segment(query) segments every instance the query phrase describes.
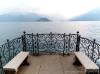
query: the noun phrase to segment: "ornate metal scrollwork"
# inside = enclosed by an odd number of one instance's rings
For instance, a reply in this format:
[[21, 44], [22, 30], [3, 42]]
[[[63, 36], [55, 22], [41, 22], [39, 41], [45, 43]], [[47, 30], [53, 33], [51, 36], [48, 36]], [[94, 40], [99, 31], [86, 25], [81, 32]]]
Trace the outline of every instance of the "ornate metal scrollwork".
[[8, 40], [6, 41], [8, 42], [0, 46], [0, 50], [1, 58], [4, 66], [4, 64], [5, 64], [10, 60], [17, 54], [21, 51], [22, 51], [22, 41], [21, 37], [19, 38], [17, 38], [10, 41]]
[[[55, 33], [55, 34], [51, 32], [48, 34], [37, 34], [39, 33], [35, 34], [26, 34], [26, 42], [27, 48], [26, 49], [30, 51], [33, 51], [33, 53], [37, 53], [35, 52], [40, 53], [60, 53], [58, 54], [62, 53], [65, 53], [69, 51], [74, 51], [76, 46], [75, 47], [76, 43], [76, 35], [75, 34], [71, 34], [67, 35], [65, 33], [63, 34], [59, 34]], [[69, 50], [70, 49], [72, 50]]]
[[99, 56], [100, 56], [99, 53], [100, 55], [100, 45], [99, 44], [94, 41], [96, 40], [93, 40], [93, 41], [86, 38], [81, 37], [80, 40], [81, 38], [80, 45], [80, 51], [84, 52], [92, 61], [96, 62], [98, 58], [99, 60], [100, 58]]

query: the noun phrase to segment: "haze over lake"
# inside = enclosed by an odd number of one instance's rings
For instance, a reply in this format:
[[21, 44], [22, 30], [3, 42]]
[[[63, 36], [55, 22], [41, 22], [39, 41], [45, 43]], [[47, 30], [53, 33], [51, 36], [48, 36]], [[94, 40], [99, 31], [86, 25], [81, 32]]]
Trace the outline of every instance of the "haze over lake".
[[72, 33], [76, 33], [78, 31], [80, 32], [81, 36], [88, 37], [86, 38], [93, 39], [97, 39], [95, 40], [100, 41], [100, 21], [82, 21], [84, 22], [80, 21], [72, 21], [67, 22], [0, 22], [0, 45], [6, 42], [6, 39], [10, 39], [10, 40], [20, 36], [24, 33], [22, 32], [25, 31], [28, 33], [47, 33], [51, 32], [56, 33], [65, 33], [67, 34]]

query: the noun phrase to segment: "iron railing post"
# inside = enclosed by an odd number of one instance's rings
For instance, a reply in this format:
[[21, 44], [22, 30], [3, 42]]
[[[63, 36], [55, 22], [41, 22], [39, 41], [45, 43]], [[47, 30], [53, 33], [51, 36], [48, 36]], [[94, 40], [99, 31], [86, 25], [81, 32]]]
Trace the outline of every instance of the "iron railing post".
[[12, 57], [13, 57], [17, 54], [16, 53], [14, 50], [15, 49], [13, 45], [13, 51], [12, 49], [13, 53]]
[[39, 41], [38, 40], [39, 34], [37, 32], [37, 55], [39, 55]]
[[65, 32], [63, 35], [64, 39], [64, 44], [63, 55], [64, 56], [65, 55], [64, 51], [65, 53], [66, 45], [65, 36]]
[[53, 36], [52, 38], [53, 35], [51, 31], [50, 33], [50, 46], [49, 51], [51, 55], [52, 53], [51, 49], [52, 50], [53, 49], [52, 46], [52, 42]]
[[32, 34], [32, 50], [33, 50], [32, 54], [34, 55], [34, 43], [33, 36], [33, 32]]
[[94, 62], [94, 56], [93, 58], [94, 55], [95, 43], [96, 40], [94, 38], [93, 42], [92, 51], [92, 59]]
[[69, 33], [68, 45], [68, 56], [70, 52], [70, 47], [71, 39], [70, 41], [71, 35], [71, 33]]
[[0, 53], [0, 70], [1, 68], [0, 74], [3, 74], [3, 67], [1, 58], [2, 58]]
[[7, 39], [7, 46], [9, 57], [8, 62], [11, 58], [10, 53], [11, 55], [10, 50], [10, 46], [9, 39]]
[[23, 47], [23, 51], [26, 51], [27, 47], [26, 42], [26, 32], [24, 30], [22, 37], [22, 41]]
[[77, 31], [77, 38], [76, 47], [76, 51], [77, 53], [80, 49], [79, 50], [80, 42], [80, 38], [79, 31]]

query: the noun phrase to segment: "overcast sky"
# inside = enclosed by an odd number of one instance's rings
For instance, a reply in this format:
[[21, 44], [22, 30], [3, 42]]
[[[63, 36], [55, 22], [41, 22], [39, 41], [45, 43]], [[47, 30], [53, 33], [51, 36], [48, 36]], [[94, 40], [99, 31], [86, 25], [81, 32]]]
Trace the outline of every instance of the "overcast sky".
[[50, 16], [56, 16], [60, 17], [58, 16], [69, 18], [85, 13], [95, 8], [100, 6], [100, 0], [0, 0], [0, 14], [2, 14], [10, 12], [29, 12], [42, 14]]

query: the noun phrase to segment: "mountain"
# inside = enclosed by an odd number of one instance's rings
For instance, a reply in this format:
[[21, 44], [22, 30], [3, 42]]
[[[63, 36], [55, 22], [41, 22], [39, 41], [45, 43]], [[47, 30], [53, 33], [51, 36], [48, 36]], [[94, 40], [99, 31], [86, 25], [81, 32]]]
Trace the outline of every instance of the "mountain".
[[43, 21], [41, 22], [52, 21], [47, 18], [43, 17], [41, 18], [40, 18], [36, 21], [40, 22]]
[[47, 21], [49, 21], [51, 20], [46, 17], [48, 16], [41, 15], [34, 13], [25, 13], [15, 12], [17, 13], [13, 12], [15, 13], [12, 12], [11, 13], [7, 13], [7, 14], [0, 15], [0, 21], [4, 21], [2, 22], [9, 21], [24, 21], [22, 22], [26, 21], [25, 22], [38, 21], [45, 21], [43, 20], [44, 18], [46, 22]]
[[100, 21], [100, 8], [96, 8], [92, 10], [87, 13], [83, 14], [79, 16], [78, 16], [75, 17], [69, 20], [73, 21]]

